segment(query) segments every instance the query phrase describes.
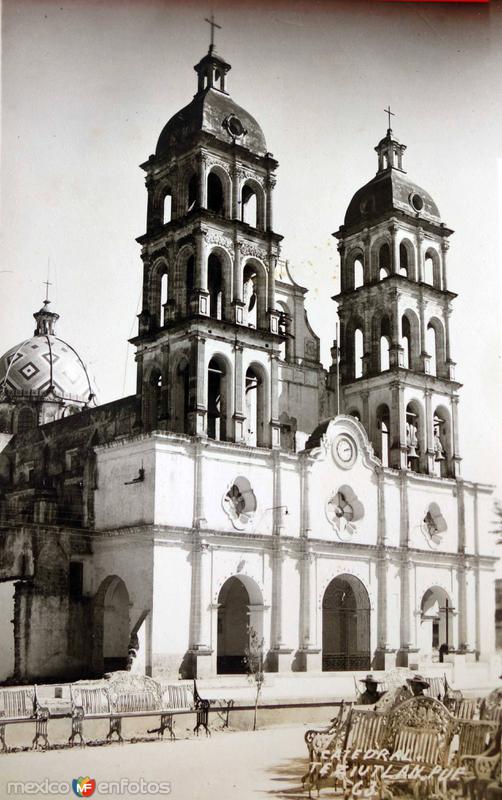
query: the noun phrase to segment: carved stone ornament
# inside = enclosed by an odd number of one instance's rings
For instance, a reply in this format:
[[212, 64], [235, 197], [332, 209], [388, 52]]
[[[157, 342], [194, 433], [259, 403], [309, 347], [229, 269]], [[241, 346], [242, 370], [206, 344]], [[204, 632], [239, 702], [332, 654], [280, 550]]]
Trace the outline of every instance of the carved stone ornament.
[[327, 519], [336, 532], [339, 538], [343, 541], [350, 541], [357, 532], [355, 522], [364, 515], [364, 509], [353, 490], [347, 486], [342, 486], [339, 490], [331, 495], [326, 503], [325, 510]]
[[239, 245], [241, 252], [242, 256], [249, 256], [254, 257], [261, 260], [261, 261], [266, 262], [267, 258], [267, 254], [265, 250], [254, 244], [250, 242], [241, 242]]
[[228, 236], [216, 231], [212, 231], [207, 234], [206, 239], [207, 244], [214, 244], [222, 247], [233, 253], [234, 249], [232, 240]]
[[443, 516], [437, 503], [430, 503], [420, 527], [428, 545], [433, 549], [437, 548], [440, 544], [447, 529], [447, 523]]
[[237, 530], [243, 530], [253, 521], [257, 506], [256, 498], [249, 481], [244, 476], [239, 476], [232, 482], [222, 500], [222, 505], [223, 509], [231, 521], [233, 526]]

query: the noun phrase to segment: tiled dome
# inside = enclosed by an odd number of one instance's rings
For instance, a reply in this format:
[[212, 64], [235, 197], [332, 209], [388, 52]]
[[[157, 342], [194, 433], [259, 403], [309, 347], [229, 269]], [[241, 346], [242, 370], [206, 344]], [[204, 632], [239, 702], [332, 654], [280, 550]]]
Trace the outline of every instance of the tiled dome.
[[86, 405], [95, 403], [95, 390], [83, 361], [73, 347], [54, 335], [53, 327], [58, 315], [48, 310], [49, 301], [46, 301], [42, 310], [34, 315], [37, 320], [37, 329], [34, 336], [11, 348], [0, 358], [0, 394], [11, 397], [42, 398], [48, 395], [64, 400], [71, 401]]

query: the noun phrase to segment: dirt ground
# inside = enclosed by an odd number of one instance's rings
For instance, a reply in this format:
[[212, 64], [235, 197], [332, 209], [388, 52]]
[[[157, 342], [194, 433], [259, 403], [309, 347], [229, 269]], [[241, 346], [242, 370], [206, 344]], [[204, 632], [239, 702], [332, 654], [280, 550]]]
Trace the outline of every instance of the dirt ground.
[[[255, 731], [214, 731], [210, 739], [204, 736], [168, 741], [158, 741], [79, 747], [42, 752], [16, 752], [0, 756], [0, 798], [52, 797], [57, 800], [77, 796], [72, 789], [72, 779], [82, 777], [94, 779], [97, 785], [92, 797], [132, 798], [154, 796], [166, 796], [175, 800], [255, 800], [262, 798], [306, 799], [307, 794], [301, 791], [301, 775], [305, 772], [307, 751], [303, 740], [306, 724]], [[13, 792], [8, 786], [11, 781], [29, 781], [35, 784], [22, 791]], [[154, 784], [170, 784], [170, 791], [161, 793]], [[104, 786], [102, 782], [118, 782], [119, 786]], [[69, 792], [63, 790], [61, 783], [69, 784]], [[128, 780], [134, 782], [128, 786], [119, 782]]]

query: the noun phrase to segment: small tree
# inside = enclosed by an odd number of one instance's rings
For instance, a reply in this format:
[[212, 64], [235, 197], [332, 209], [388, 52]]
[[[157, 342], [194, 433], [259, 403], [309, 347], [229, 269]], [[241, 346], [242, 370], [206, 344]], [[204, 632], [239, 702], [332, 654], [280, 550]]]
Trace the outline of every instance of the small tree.
[[245, 663], [249, 679], [255, 684], [255, 701], [253, 725], [253, 730], [256, 730], [257, 714], [257, 709], [260, 695], [264, 680], [264, 672], [263, 668], [264, 638], [260, 639], [256, 630], [252, 625], [248, 626], [249, 642], [248, 646], [245, 650]]

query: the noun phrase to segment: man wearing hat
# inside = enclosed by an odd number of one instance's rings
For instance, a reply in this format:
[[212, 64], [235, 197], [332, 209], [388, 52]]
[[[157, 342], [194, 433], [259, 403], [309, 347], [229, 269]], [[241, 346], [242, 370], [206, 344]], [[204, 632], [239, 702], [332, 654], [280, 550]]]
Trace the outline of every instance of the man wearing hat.
[[368, 674], [364, 679], [360, 679], [360, 682], [364, 684], [366, 688], [364, 692], [361, 694], [358, 703], [365, 705], [372, 705], [378, 701], [382, 697], [383, 693], [378, 691], [377, 688], [380, 681], [370, 674]]
[[429, 688], [430, 684], [419, 674], [417, 674], [410, 678], [407, 679], [407, 683], [410, 688], [412, 692], [413, 696], [418, 697], [425, 696], [424, 693], [425, 689]]

